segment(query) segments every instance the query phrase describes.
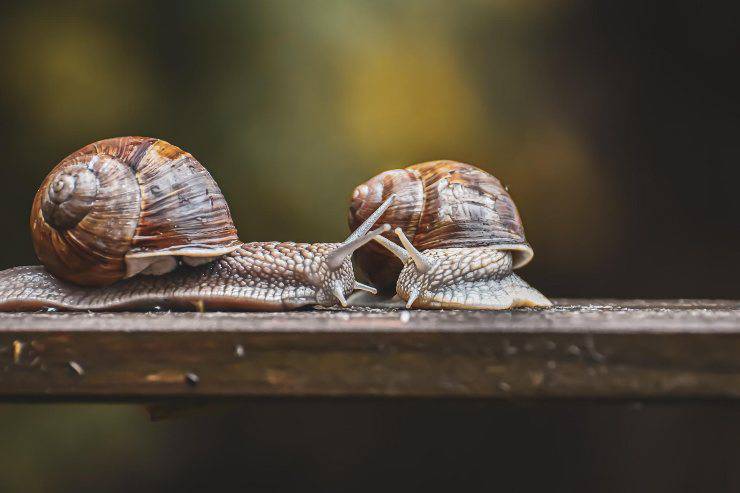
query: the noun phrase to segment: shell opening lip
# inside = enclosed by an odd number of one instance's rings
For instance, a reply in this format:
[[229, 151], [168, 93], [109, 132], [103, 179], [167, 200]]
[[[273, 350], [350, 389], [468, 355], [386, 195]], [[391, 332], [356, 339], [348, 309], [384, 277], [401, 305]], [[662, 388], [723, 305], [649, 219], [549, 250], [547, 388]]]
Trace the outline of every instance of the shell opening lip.
[[208, 257], [224, 255], [232, 252], [238, 249], [243, 245], [241, 241], [229, 246], [216, 248], [212, 246], [203, 245], [201, 246], [193, 245], [177, 246], [149, 251], [144, 250], [140, 251], [132, 250], [126, 254], [126, 258], [139, 258], [163, 256], [169, 255], [180, 256], [203, 257]]
[[525, 244], [511, 244], [491, 245], [501, 250], [512, 251], [513, 261], [513, 269], [518, 269], [528, 264], [532, 259], [534, 255], [533, 250], [529, 244], [523, 243]]
[[[163, 250], [144, 252], [130, 252], [125, 256], [126, 268], [126, 273], [124, 278], [130, 278], [142, 272], [159, 275], [173, 270], [177, 264], [175, 257], [183, 257], [207, 259], [206, 262], [227, 254], [239, 248], [241, 243], [224, 248], [192, 247], [171, 248]], [[189, 264], [195, 266], [202, 262], [197, 262]]]

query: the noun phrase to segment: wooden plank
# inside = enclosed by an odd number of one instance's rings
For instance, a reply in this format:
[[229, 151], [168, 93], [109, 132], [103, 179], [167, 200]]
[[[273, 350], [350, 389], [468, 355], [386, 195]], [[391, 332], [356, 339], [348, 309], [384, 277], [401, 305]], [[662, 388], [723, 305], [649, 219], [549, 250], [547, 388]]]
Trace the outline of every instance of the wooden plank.
[[503, 312], [350, 310], [321, 310], [284, 313], [29, 313], [0, 315], [0, 399], [119, 400], [269, 396], [368, 396], [538, 398], [740, 398], [740, 301], [675, 300], [671, 301], [559, 300], [550, 310], [520, 310]]

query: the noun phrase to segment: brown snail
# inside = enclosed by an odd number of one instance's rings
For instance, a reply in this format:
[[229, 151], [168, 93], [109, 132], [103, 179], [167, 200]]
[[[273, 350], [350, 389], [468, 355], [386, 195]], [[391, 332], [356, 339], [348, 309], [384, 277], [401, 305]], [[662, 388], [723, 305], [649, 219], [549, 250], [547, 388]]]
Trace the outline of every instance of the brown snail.
[[44, 180], [33, 202], [31, 228], [35, 250], [44, 266], [17, 267], [0, 272], [0, 310], [23, 310], [44, 308], [100, 310], [161, 306], [261, 310], [284, 310], [312, 304], [346, 304], [345, 298], [356, 289], [376, 291], [355, 280], [351, 262], [353, 251], [389, 229], [388, 225], [369, 231], [381, 213], [391, 204], [393, 196], [343, 243], [240, 242], [223, 194], [207, 170], [190, 154], [162, 140], [143, 137], [124, 137], [100, 141], [82, 148], [59, 163]]
[[533, 250], [526, 240], [520, 216], [512, 199], [499, 180], [475, 166], [452, 161], [432, 161], [384, 172], [355, 188], [349, 211], [349, 226], [353, 231], [388, 197], [395, 195], [396, 199], [378, 220], [394, 226], [397, 240], [387, 233], [357, 252], [356, 261], [372, 283], [383, 290], [395, 285], [396, 293], [406, 302], [406, 307], [429, 308], [503, 309], [521, 306], [551, 306], [550, 301], [512, 272], [529, 262], [533, 256]]

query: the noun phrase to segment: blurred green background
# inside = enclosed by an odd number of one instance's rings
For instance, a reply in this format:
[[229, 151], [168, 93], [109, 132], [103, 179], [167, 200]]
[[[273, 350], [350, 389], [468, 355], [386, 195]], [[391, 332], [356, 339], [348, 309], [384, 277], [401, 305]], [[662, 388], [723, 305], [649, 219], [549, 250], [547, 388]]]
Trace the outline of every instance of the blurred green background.
[[[383, 170], [443, 157], [480, 165], [509, 186], [537, 256], [522, 275], [547, 295], [590, 297], [740, 297], [737, 182], [729, 177], [740, 161], [740, 112], [737, 7], [731, 3], [555, 0], [192, 1], [6, 2], [0, 9], [0, 139], [3, 155], [0, 177], [5, 242], [0, 246], [0, 268], [35, 262], [26, 222], [35, 189], [54, 164], [81, 146], [114, 135], [159, 136], [193, 153], [213, 174], [227, 197], [242, 240], [338, 241], [347, 235], [347, 201], [354, 186]], [[622, 420], [624, 434], [658, 455], [687, 444], [685, 435], [666, 442], [644, 432], [656, 423], [685, 425], [707, 415], [718, 424], [701, 436], [724, 436], [721, 410], [632, 412], [578, 410], [586, 424], [576, 426], [567, 411], [551, 414], [472, 403], [453, 405], [319, 403], [282, 405], [253, 403], [240, 412], [152, 425], [138, 408], [110, 406], [0, 406], [0, 491], [47, 492], [80, 490], [163, 491], [171, 484], [184, 491], [249, 473], [238, 485], [267, 489], [275, 482], [302, 487], [336, 486], [376, 476], [398, 479], [405, 463], [420, 480], [407, 488], [488, 478], [483, 458], [489, 451], [504, 469], [523, 467], [528, 457], [523, 442], [537, 450], [529, 467], [547, 471], [555, 484], [572, 484], [562, 457], [577, 456], [593, 469], [577, 483], [587, 492], [616, 474], [609, 457], [591, 457], [591, 447], [632, 452], [620, 434], [602, 431], [607, 419]], [[687, 472], [673, 483], [657, 481], [671, 461], [648, 468], [637, 461], [620, 462], [622, 486], [633, 480], [653, 481], [651, 491], [676, 491], [705, 477]], [[471, 441], [454, 442], [465, 451], [451, 455], [439, 452], [416, 420], [437, 429], [452, 429], [466, 419]], [[719, 474], [736, 461], [736, 452], [702, 470]], [[465, 461], [467, 475], [443, 475], [445, 463], [452, 470]], [[401, 446], [394, 438], [409, 420], [414, 423]], [[675, 463], [705, 460], [706, 456], [681, 455]], [[559, 431], [531, 424], [541, 418]], [[495, 418], [510, 420], [504, 431]], [[299, 412], [314, 420], [300, 421]]]
[[1, 183], [10, 184], [0, 196], [6, 231], [0, 266], [35, 263], [26, 223], [34, 192], [46, 173], [67, 154], [98, 139], [123, 135], [157, 136], [187, 149], [209, 168], [225, 193], [243, 240], [339, 241], [347, 235], [347, 199], [355, 186], [381, 171], [428, 160], [448, 158], [480, 165], [507, 183], [523, 216], [527, 235], [537, 255], [522, 275], [551, 296], [692, 297], [738, 297], [737, 261], [728, 272], [728, 261], [739, 249], [734, 182], [720, 178], [738, 164], [737, 77], [729, 70], [737, 65], [737, 39], [720, 26], [727, 12], [685, 2], [668, 9], [630, 4], [565, 1], [327, 1], [260, 2], [25, 2], [3, 7], [0, 79], [4, 165], [0, 170]]

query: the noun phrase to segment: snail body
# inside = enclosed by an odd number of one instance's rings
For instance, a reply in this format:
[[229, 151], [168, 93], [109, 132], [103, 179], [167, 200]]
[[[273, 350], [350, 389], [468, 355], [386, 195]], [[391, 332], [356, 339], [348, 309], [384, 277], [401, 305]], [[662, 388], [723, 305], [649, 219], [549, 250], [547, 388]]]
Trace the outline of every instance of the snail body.
[[433, 161], [381, 173], [355, 188], [349, 212], [349, 229], [354, 229], [387, 197], [395, 194], [396, 200], [378, 220], [395, 225], [395, 238], [387, 233], [356, 254], [357, 263], [374, 285], [386, 290], [393, 287], [408, 307], [431, 308], [503, 309], [520, 306], [550, 306], [551, 302], [512, 271], [526, 264], [533, 258], [533, 251], [525, 237], [521, 219], [513, 200], [497, 178], [474, 166], [452, 161]]
[[31, 229], [36, 253], [44, 266], [16, 267], [0, 272], [0, 312], [49, 308], [68, 310], [109, 310], [160, 307], [255, 310], [285, 310], [307, 305], [346, 305], [346, 298], [356, 289], [374, 292], [374, 288], [355, 281], [351, 260], [353, 251], [390, 229], [387, 224], [373, 231], [369, 230], [394, 199], [393, 195], [342, 243], [240, 242], [221, 190], [204, 167], [188, 153], [162, 140], [142, 137], [125, 137], [92, 143], [67, 157], [49, 173], [35, 197], [31, 215]]
[[355, 281], [350, 259], [346, 257], [335, 270], [329, 268], [327, 258], [343, 244], [330, 243], [254, 242], [241, 245], [238, 249], [200, 266], [185, 266], [162, 275], [142, 275], [122, 280], [113, 284], [99, 287], [82, 286], [63, 281], [41, 266], [21, 266], [0, 272], [0, 311], [29, 311], [50, 308], [65, 310], [88, 310], [92, 311], [163, 308], [212, 310], [283, 311], [310, 305], [333, 305], [345, 303], [345, 299], [356, 289], [373, 289]]

